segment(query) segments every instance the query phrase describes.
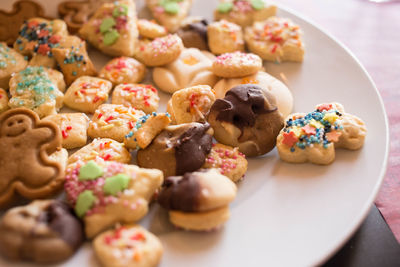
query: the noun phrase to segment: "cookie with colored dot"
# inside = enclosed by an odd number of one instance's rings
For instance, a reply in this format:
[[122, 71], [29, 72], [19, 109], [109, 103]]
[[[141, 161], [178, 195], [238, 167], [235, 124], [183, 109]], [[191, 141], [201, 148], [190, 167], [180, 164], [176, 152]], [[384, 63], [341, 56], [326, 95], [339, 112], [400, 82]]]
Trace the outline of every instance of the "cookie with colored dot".
[[135, 1], [123, 0], [120, 1], [106, 2], [101, 5], [87, 23], [86, 22], [79, 31], [79, 35], [102, 52], [111, 56], [132, 56], [134, 53], [138, 35]]
[[0, 88], [0, 113], [1, 113], [9, 109], [8, 103], [9, 99], [9, 98], [6, 91], [4, 89]]
[[93, 116], [88, 128], [88, 135], [92, 138], [110, 138], [115, 140], [119, 142], [123, 142], [125, 137], [134, 127], [137, 120], [146, 114], [142, 111], [131, 107], [126, 107], [122, 105], [110, 104], [101, 104], [96, 111]]
[[0, 42], [0, 88], [9, 89], [9, 81], [13, 73], [18, 72], [26, 68], [27, 62], [22, 55], [17, 52], [17, 51], [13, 49], [8, 47], [6, 43]]
[[309, 162], [324, 165], [332, 163], [335, 158], [335, 148], [343, 148], [351, 150], [355, 150], [359, 149], [363, 146], [367, 131], [364, 122], [359, 118], [351, 114], [345, 113], [343, 106], [337, 102], [317, 105], [314, 111], [307, 114], [303, 113], [297, 113], [290, 115], [287, 119], [284, 127], [277, 138], [277, 147], [281, 159], [287, 162], [294, 163], [300, 163]]
[[2, 218], [0, 224], [0, 253], [11, 260], [17, 261], [20, 260], [29, 261], [41, 264], [59, 263], [69, 258], [74, 254], [84, 241], [84, 234], [82, 224], [73, 214], [72, 210], [64, 203], [58, 200], [36, 200], [27, 205], [13, 208], [7, 211]]
[[154, 21], [152, 21], [145, 19], [138, 19], [137, 25], [139, 31], [139, 35], [145, 38], [154, 39], [160, 37], [162, 37], [168, 34], [168, 32], [166, 28], [158, 24]]
[[45, 117], [43, 120], [53, 121], [59, 128], [61, 132], [62, 138], [62, 147], [69, 149], [75, 148], [82, 147], [86, 145], [87, 139], [87, 130], [89, 119], [84, 113], [59, 113], [61, 114], [56, 114]]
[[96, 237], [93, 243], [95, 252], [102, 265], [106, 267], [125, 266], [139, 267], [140, 266], [146, 266], [150, 267], [157, 266], [160, 261], [163, 251], [162, 245], [157, 237], [139, 225], [123, 225], [107, 231]]
[[153, 70], [153, 79], [158, 88], [169, 93], [173, 93], [183, 88], [199, 85], [208, 85], [213, 87], [218, 80], [217, 76], [212, 73], [211, 68], [214, 57], [211, 53], [194, 48], [187, 48], [189, 49], [184, 49], [177, 59], [173, 62], [163, 67], [158, 67]]
[[137, 59], [147, 66], [151, 66], [152, 67], [156, 66], [160, 66], [168, 64], [176, 60], [179, 56], [184, 48], [182, 41], [178, 35], [174, 34], [170, 34], [163, 37], [159, 37], [153, 40], [149, 40], [143, 39], [144, 40], [139, 40], [135, 56]]
[[238, 51], [244, 51], [244, 41], [243, 37], [242, 28], [238, 25], [234, 23], [225, 20], [222, 20], [211, 23], [207, 28], [208, 44], [212, 53], [216, 54], [220, 54]]
[[181, 26], [178, 30], [177, 33], [181, 38], [185, 47], [188, 48], [196, 48], [200, 50], [209, 50], [207, 33], [208, 21], [201, 17], [193, 16], [195, 17], [188, 17], [183, 21]]
[[112, 161], [124, 163], [129, 163], [131, 160], [131, 156], [129, 152], [125, 147], [123, 143], [120, 143], [112, 139], [106, 138], [96, 138], [89, 144], [83, 147], [71, 155], [68, 159], [68, 165], [72, 164], [78, 161], [86, 162], [92, 160], [101, 159], [107, 161]]
[[299, 26], [293, 23], [290, 19], [277, 17], [272, 17], [266, 20], [254, 23], [251, 27], [246, 28], [245, 33], [245, 39], [248, 49], [252, 52], [258, 55], [264, 60], [280, 62], [287, 61], [302, 62], [304, 55], [304, 45], [302, 39], [302, 33]]
[[59, 111], [63, 104], [64, 96], [63, 92], [65, 89], [65, 82], [61, 73], [52, 69], [41, 67], [28, 66], [27, 68], [15, 74], [10, 80], [10, 91], [11, 97], [9, 101], [9, 107], [12, 108], [24, 107], [32, 110], [38, 114], [41, 118], [50, 115], [55, 114]]
[[[128, 165], [112, 161], [105, 161], [101, 159], [97, 159], [93, 161], [85, 162], [78, 161], [68, 167], [65, 176], [66, 181], [64, 187], [67, 197], [68, 202], [73, 208], [78, 216], [83, 219], [85, 226], [85, 231], [88, 238], [93, 238], [101, 232], [111, 227], [117, 223], [133, 223], [141, 219], [148, 212], [148, 205], [155, 192], [161, 185], [163, 181], [163, 175], [161, 171], [154, 169], [143, 169], [133, 165]], [[88, 164], [93, 165], [88, 168]]]
[[211, 87], [207, 85], [199, 85], [179, 90], [174, 93], [171, 98], [171, 105], [167, 105], [167, 111], [172, 114], [173, 114], [176, 124], [205, 121], [206, 116], [215, 100], [215, 95]]
[[66, 93], [64, 101], [65, 105], [71, 108], [79, 111], [88, 113], [92, 113], [103, 103], [108, 100], [108, 95], [112, 88], [112, 83], [104, 79], [86, 76], [82, 76], [77, 79], [71, 84]]
[[195, 172], [188, 172], [181, 176], [171, 176], [166, 179], [157, 199], [159, 204], [164, 208], [168, 210], [171, 223], [177, 226], [188, 230], [203, 231], [214, 229], [219, 227], [225, 223], [229, 218], [229, 203], [233, 201], [236, 196], [237, 189], [235, 184], [227, 177], [221, 174], [215, 169], [203, 169]]
[[233, 53], [226, 53], [221, 55], [217, 57], [213, 63], [212, 68], [213, 73], [219, 77], [228, 78], [238, 78], [255, 74], [262, 68], [262, 61], [260, 57], [254, 54], [250, 53], [235, 52]]
[[145, 65], [132, 58], [128, 57], [119, 57], [113, 59], [106, 64], [101, 70], [99, 74], [100, 78], [106, 79], [112, 82], [114, 86], [121, 84], [130, 83], [137, 83], [143, 80], [145, 76], [147, 71]]

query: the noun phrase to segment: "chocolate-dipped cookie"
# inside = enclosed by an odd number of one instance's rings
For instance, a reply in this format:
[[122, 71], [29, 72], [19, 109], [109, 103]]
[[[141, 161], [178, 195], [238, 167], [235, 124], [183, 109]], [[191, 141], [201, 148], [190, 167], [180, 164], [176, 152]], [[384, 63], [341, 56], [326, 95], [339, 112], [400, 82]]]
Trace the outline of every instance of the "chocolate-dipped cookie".
[[216, 100], [210, 110], [208, 117], [208, 121], [214, 130], [216, 140], [223, 144], [235, 147], [239, 147], [239, 150], [247, 156], [257, 156], [265, 154], [274, 148], [276, 143], [276, 138], [283, 126], [283, 118], [277, 107], [275, 97], [270, 93], [258, 86], [253, 84], [243, 84], [232, 88], [226, 93], [225, 98]]
[[144, 149], [138, 151], [137, 156], [138, 166], [146, 168], [156, 168], [162, 170], [165, 177], [175, 175], [181, 175], [187, 172], [194, 171], [198, 169], [204, 164], [206, 156], [210, 152], [212, 145], [212, 131], [208, 123], [204, 124], [194, 122], [192, 123], [188, 123], [166, 127], [152, 142], [151, 144]]
[[182, 40], [185, 47], [188, 48], [197, 48], [201, 50], [209, 50], [208, 44], [207, 29], [208, 24], [207, 20], [203, 19], [200, 17], [188, 17], [184, 22], [181, 27], [177, 32], [177, 33]]

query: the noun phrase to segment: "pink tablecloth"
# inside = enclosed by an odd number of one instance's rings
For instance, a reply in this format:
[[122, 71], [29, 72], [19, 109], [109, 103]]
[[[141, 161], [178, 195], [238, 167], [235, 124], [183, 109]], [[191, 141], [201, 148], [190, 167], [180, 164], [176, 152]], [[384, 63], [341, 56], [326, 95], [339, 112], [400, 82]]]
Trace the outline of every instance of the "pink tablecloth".
[[389, 3], [376, 4], [365, 0], [301, 0], [279, 0], [282, 4], [299, 12], [314, 21], [336, 37], [348, 47], [360, 60], [374, 80], [383, 98], [389, 119], [391, 140], [390, 151], [387, 173], [380, 192], [376, 200], [376, 205], [400, 243], [400, 1]]

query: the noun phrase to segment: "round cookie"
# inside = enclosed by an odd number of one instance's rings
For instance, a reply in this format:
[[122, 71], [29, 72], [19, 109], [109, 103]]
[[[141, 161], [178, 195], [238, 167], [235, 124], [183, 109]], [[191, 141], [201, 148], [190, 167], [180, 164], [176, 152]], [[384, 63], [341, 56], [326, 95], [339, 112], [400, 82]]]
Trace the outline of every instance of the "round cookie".
[[72, 256], [84, 241], [84, 237], [82, 225], [78, 219], [73, 214], [69, 207], [65, 204], [57, 200], [37, 200], [27, 205], [14, 208], [7, 211], [3, 217], [0, 224], [0, 251], [3, 255], [12, 260], [25, 260], [43, 264], [55, 263], [60, 262]]
[[139, 34], [140, 36], [151, 39], [154, 39], [158, 37], [162, 37], [168, 34], [168, 32], [165, 27], [162, 26], [153, 21], [152, 21], [145, 19], [138, 19], [137, 23]]
[[147, 71], [144, 65], [133, 58], [127, 57], [119, 57], [113, 59], [106, 64], [99, 73], [99, 77], [108, 80], [112, 82], [114, 86], [124, 83], [137, 83], [143, 80]]
[[163, 251], [162, 245], [157, 237], [139, 225], [123, 225], [125, 226], [120, 226], [115, 229], [106, 231], [95, 238], [93, 244], [95, 252], [102, 265], [106, 267], [125, 267], [129, 266], [134, 267], [156, 267], [160, 261]]
[[260, 57], [256, 55], [251, 53], [234, 52], [232, 53], [226, 53], [221, 55], [217, 57], [212, 66], [212, 70], [214, 74], [220, 77], [227, 78], [238, 78], [255, 74], [262, 68], [262, 61]]
[[208, 21], [200, 17], [188, 17], [183, 21], [181, 28], [177, 32], [178, 36], [180, 36], [182, 40], [185, 47], [188, 48], [197, 48], [201, 50], [209, 50], [207, 32]]
[[259, 71], [258, 73], [248, 76], [240, 78], [221, 79], [214, 87], [215, 92], [217, 98], [223, 98], [228, 90], [238, 85], [243, 84], [253, 84], [257, 85], [261, 87], [266, 91], [271, 93], [275, 96], [278, 108], [284, 117], [289, 115], [291, 113], [293, 106], [293, 98], [292, 94], [285, 84], [279, 80], [265, 72]]
[[225, 20], [222, 20], [211, 23], [207, 28], [208, 44], [212, 53], [217, 54], [239, 51], [245, 51], [245, 45], [243, 37], [242, 28], [238, 25], [234, 23]]
[[276, 138], [283, 127], [283, 118], [277, 107], [275, 97], [270, 93], [265, 91], [257, 85], [246, 84], [234, 87], [228, 91], [223, 99], [217, 99], [212, 106], [208, 117], [208, 121], [214, 130], [214, 136], [219, 143], [236, 147], [239, 147], [239, 151], [243, 153], [247, 156], [257, 156], [265, 154], [274, 148], [276, 143]]
[[181, 175], [187, 172], [197, 170], [204, 164], [206, 156], [211, 151], [212, 141], [212, 130], [208, 123], [204, 124], [193, 122], [178, 125], [168, 126], [159, 134], [156, 137], [149, 146], [144, 149], [140, 149], [137, 153], [137, 162], [140, 167], [149, 168], [157, 168], [164, 172], [164, 178], [173, 175]]

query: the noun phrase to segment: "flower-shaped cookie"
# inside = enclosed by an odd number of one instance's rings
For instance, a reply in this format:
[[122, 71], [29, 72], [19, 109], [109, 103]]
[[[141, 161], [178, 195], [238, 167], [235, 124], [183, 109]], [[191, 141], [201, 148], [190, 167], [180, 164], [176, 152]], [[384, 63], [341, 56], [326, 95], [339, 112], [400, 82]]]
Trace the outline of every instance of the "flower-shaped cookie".
[[157, 90], [151, 85], [143, 84], [122, 84], [118, 86], [113, 90], [112, 99], [112, 104], [121, 104], [127, 107], [133, 107], [140, 110], [144, 111], [146, 113], [151, 113], [156, 111], [158, 107], [159, 102], [159, 98]]
[[217, 54], [227, 53], [231, 52], [240, 51], [244, 51], [244, 41], [243, 37], [242, 28], [238, 25], [234, 23], [224, 20], [220, 20], [222, 21], [217, 21], [210, 24], [207, 28], [208, 44], [212, 53]]
[[119, 57], [113, 59], [106, 64], [99, 73], [99, 77], [106, 79], [112, 82], [114, 86], [124, 83], [137, 83], [143, 80], [146, 73], [146, 68], [143, 64], [132, 58], [128, 57]]
[[289, 116], [284, 127], [277, 138], [277, 146], [279, 154], [282, 160], [292, 163], [300, 163], [309, 162], [317, 164], [329, 164], [333, 162], [335, 158], [335, 148], [343, 148], [353, 150], [359, 149], [363, 146], [367, 130], [363, 121], [355, 116], [344, 112], [343, 106], [338, 103], [319, 104], [314, 111], [307, 114], [301, 113], [296, 113]]
[[18, 72], [26, 68], [27, 64], [27, 62], [22, 55], [18, 53], [13, 49], [9, 48], [6, 43], [1, 42], [0, 45], [0, 88], [8, 89], [9, 85], [9, 81], [13, 73]]

